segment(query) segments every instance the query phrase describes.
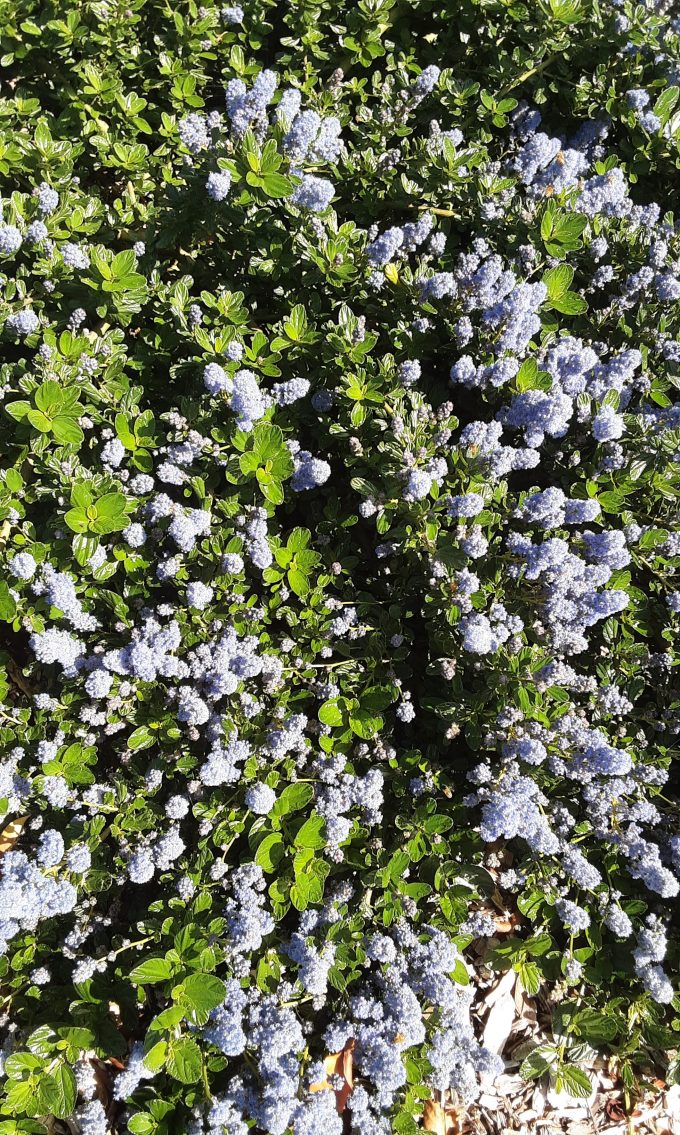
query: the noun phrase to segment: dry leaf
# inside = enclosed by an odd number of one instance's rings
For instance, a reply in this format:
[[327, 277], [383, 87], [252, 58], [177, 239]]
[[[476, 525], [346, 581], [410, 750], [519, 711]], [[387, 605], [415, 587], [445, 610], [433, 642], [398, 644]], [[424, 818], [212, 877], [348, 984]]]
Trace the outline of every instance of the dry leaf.
[[344, 1082], [339, 1089], [335, 1089], [328, 1079], [310, 1085], [310, 1092], [316, 1092], [330, 1089], [335, 1090], [337, 1111], [340, 1115], [345, 1109], [348, 1098], [353, 1088], [353, 1050], [355, 1046], [355, 1039], [350, 1039], [341, 1052], [329, 1055], [323, 1060], [327, 1076], [340, 1076]]
[[89, 1062], [93, 1070], [96, 1087], [96, 1096], [105, 1108], [110, 1106], [112, 1099], [112, 1090], [114, 1079], [114, 1070], [119, 1071], [124, 1070], [125, 1065], [112, 1056], [103, 1060], [91, 1055]]
[[443, 1107], [437, 1100], [429, 1100], [424, 1104], [423, 1119], [423, 1130], [433, 1132], [437, 1135], [459, 1135], [469, 1127], [464, 1110], [454, 1107]]
[[0, 834], [0, 854], [10, 851], [14, 846], [18, 839], [28, 819], [28, 815], [16, 819], [6, 826]]
[[423, 1130], [433, 1132], [437, 1135], [446, 1135], [446, 1115], [444, 1109], [438, 1101], [433, 1100], [429, 1100], [424, 1104], [423, 1119]]
[[21, 669], [12, 657], [7, 658], [7, 671], [11, 681], [27, 696], [32, 697], [34, 692], [22, 673]]
[[606, 1101], [604, 1110], [607, 1118], [613, 1121], [620, 1122], [625, 1120], [625, 1112], [619, 1100], [615, 1099], [610, 1099]]

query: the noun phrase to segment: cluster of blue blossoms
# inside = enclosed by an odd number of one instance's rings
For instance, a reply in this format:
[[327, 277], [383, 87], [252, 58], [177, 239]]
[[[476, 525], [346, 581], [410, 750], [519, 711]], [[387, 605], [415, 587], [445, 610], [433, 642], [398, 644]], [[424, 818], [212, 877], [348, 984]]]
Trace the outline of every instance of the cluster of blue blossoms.
[[[328, 90], [311, 108], [270, 69], [230, 79], [221, 109], [189, 112], [179, 123], [170, 184], [185, 206], [198, 186], [203, 194], [195, 231], [216, 230], [179, 284], [151, 230], [135, 246], [129, 303], [105, 309], [113, 327], [81, 299], [108, 250], [59, 227], [90, 200], [74, 183], [17, 195], [0, 230], [4, 284], [16, 270], [1, 313], [10, 359], [2, 387], [11, 461], [3, 462], [0, 615], [9, 639], [0, 798], [12, 845], [0, 853], [0, 954], [27, 1003], [46, 988], [123, 1042], [109, 1092], [121, 1131], [145, 1135], [144, 1107], [172, 1078], [192, 1088], [176, 1126], [192, 1135], [389, 1134], [404, 1099], [473, 1102], [505, 1066], [475, 1035], [473, 964], [463, 951], [499, 943], [498, 906], [536, 909], [561, 961], [558, 997], [603, 981], [594, 954], [608, 945], [623, 957], [635, 993], [660, 1016], [676, 996], [668, 909], [680, 890], [680, 838], [669, 798], [680, 711], [671, 689], [680, 609], [677, 462], [680, 414], [667, 391], [679, 387], [680, 228], [658, 203], [636, 204], [636, 183], [607, 145], [611, 123], [603, 118], [555, 137], [534, 106], [514, 105], [498, 160], [450, 123], [426, 118], [443, 74], [433, 65], [404, 81], [397, 108], [350, 123]], [[407, 205], [370, 226], [355, 223], [343, 173], [392, 169], [398, 168]], [[102, 1048], [83, 1027], [69, 1044], [81, 1135], [106, 1135], [111, 1125], [91, 1064]], [[666, 137], [645, 89], [629, 89], [623, 101], [636, 129]], [[165, 369], [160, 389], [132, 386], [138, 337]], [[229, 264], [211, 258], [240, 225], [252, 227], [252, 245]], [[467, 223], [456, 230], [455, 192], [474, 174], [477, 190]], [[213, 979], [211, 1007], [188, 1007], [192, 976]], [[379, 124], [389, 162], [356, 141]], [[7, 1033], [3, 1061], [27, 1041], [21, 1022]], [[175, 1056], [179, 1042], [199, 1063], [193, 1080]], [[227, 30], [248, 20], [238, 4], [220, 13]], [[345, 1055], [353, 1076], [327, 1069]], [[270, 267], [279, 254], [287, 292]]]

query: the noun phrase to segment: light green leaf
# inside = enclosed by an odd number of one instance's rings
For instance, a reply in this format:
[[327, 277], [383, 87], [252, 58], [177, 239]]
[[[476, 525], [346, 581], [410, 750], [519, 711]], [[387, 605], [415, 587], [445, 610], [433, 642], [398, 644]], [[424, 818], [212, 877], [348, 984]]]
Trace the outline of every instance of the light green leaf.
[[60, 414], [55, 417], [52, 422], [52, 431], [55, 438], [60, 444], [74, 444], [78, 445], [84, 440], [84, 434], [76, 419], [70, 416]]
[[534, 1079], [539, 1078], [549, 1071], [556, 1059], [557, 1055], [556, 1049], [552, 1046], [545, 1045], [537, 1047], [525, 1058], [520, 1067], [520, 1074], [525, 1079]]
[[16, 615], [17, 609], [17, 605], [15, 599], [10, 593], [9, 585], [4, 579], [0, 583], [0, 620], [4, 622], [12, 622]]
[[52, 417], [56, 411], [63, 403], [63, 394], [62, 389], [57, 382], [50, 380], [45, 380], [34, 394], [34, 400], [37, 408], [49, 416]]
[[8, 414], [16, 420], [23, 420], [31, 409], [31, 402], [20, 400], [8, 404], [5, 409]]
[[128, 739], [128, 747], [134, 751], [145, 749], [152, 746], [155, 742], [155, 738], [153, 734], [146, 726], [142, 725], [135, 729]]
[[286, 544], [290, 552], [296, 553], [305, 549], [309, 543], [311, 538], [311, 534], [309, 530], [305, 528], [295, 528], [288, 537]]
[[71, 530], [77, 533], [85, 533], [89, 528], [89, 524], [87, 515], [84, 509], [79, 507], [68, 510], [64, 517], [64, 521]]
[[222, 1004], [226, 995], [226, 985], [221, 979], [212, 974], [200, 973], [194, 973], [185, 978], [182, 984], [182, 1000], [187, 1002], [193, 1010], [208, 1013]]
[[547, 271], [543, 277], [543, 282], [547, 288], [548, 296], [548, 300], [552, 303], [566, 293], [574, 277], [574, 269], [567, 265], [561, 265]]
[[565, 1089], [570, 1095], [580, 1098], [586, 1098], [591, 1095], [593, 1088], [589, 1075], [585, 1070], [573, 1064], [565, 1064], [560, 1067], [556, 1077], [556, 1085], [558, 1090]]
[[188, 1084], [196, 1083], [201, 1078], [202, 1070], [202, 1059], [201, 1052], [196, 1041], [189, 1037], [182, 1037], [171, 1045], [169, 1049], [166, 1064], [168, 1073], [181, 1083]]
[[588, 304], [586, 300], [576, 292], [572, 291], [568, 291], [552, 301], [552, 305], [554, 309], [562, 314], [569, 315], [581, 314], [588, 309]]
[[162, 957], [157, 957], [147, 959], [132, 969], [129, 975], [130, 980], [135, 984], [152, 984], [168, 980], [172, 977], [173, 970], [169, 961]]
[[339, 699], [335, 698], [324, 702], [319, 709], [318, 714], [319, 720], [324, 724], [331, 726], [339, 726], [343, 724], [343, 714], [340, 707]]
[[42, 1107], [45, 1114], [50, 1114], [58, 1118], [65, 1119], [72, 1115], [77, 1096], [77, 1087], [75, 1077], [71, 1068], [66, 1063], [60, 1063], [54, 1072], [50, 1075], [40, 1077], [39, 1092]]
[[670, 86], [659, 95], [654, 105], [653, 112], [660, 120], [662, 127], [666, 124], [680, 96], [680, 88], [677, 86]]
[[369, 710], [359, 708], [358, 710], [350, 714], [349, 721], [350, 727], [355, 734], [363, 739], [369, 739], [375, 736], [383, 726], [383, 718], [374, 714]]
[[[168, 1046], [166, 1040], [160, 1040], [150, 1045], [143, 1058], [143, 1062], [146, 1068], [153, 1072], [158, 1072], [163, 1068], [166, 1058]], [[153, 1034], [148, 1035], [153, 1036]]]
[[47, 415], [40, 410], [34, 409], [29, 409], [26, 416], [31, 425], [42, 433], [50, 433], [52, 430], [52, 421]]
[[285, 852], [285, 848], [283, 840], [280, 834], [274, 833], [265, 837], [258, 847], [255, 856], [255, 863], [268, 873], [274, 872], [278, 864], [284, 856]]
[[314, 790], [311, 784], [304, 782], [298, 782], [286, 786], [276, 802], [270, 815], [280, 817], [302, 809], [310, 802], [314, 794]]
[[266, 423], [255, 427], [253, 438], [253, 453], [257, 456], [259, 464], [263, 465], [278, 454], [284, 446], [284, 436], [280, 427]]
[[292, 192], [293, 186], [291, 181], [286, 177], [277, 173], [271, 173], [265, 175], [262, 179], [262, 186], [268, 197], [276, 199], [289, 197]]
[[296, 834], [294, 842], [297, 847], [313, 849], [318, 849], [322, 848], [326, 845], [326, 841], [324, 833], [325, 827], [325, 822], [322, 817], [313, 815], [305, 822]]
[[299, 569], [294, 567], [287, 574], [287, 581], [292, 591], [297, 595], [301, 597], [307, 594], [310, 588], [309, 582], [306, 576]]

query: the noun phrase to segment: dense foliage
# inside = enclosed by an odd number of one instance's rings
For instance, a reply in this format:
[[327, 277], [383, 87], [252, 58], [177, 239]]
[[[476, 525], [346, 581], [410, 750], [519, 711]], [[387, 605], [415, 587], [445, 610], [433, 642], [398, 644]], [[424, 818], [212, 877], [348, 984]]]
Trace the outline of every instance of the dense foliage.
[[515, 969], [525, 990], [552, 1000], [551, 1041], [528, 1053], [522, 1072], [587, 1096], [592, 1050], [611, 1054], [630, 1100], [649, 1074], [676, 1077], [679, 853], [676, 770], [680, 716], [674, 647], [680, 621], [678, 496], [680, 233], [673, 212], [678, 191], [680, 23], [659, 4], [602, 6], [593, 0], [358, 0], [251, 0], [228, 8], [162, 0], [2, 0], [0, 173], [1, 475], [0, 947], [4, 1073], [0, 1133], [37, 1132], [68, 1118], [83, 1134], [412, 1133], [429, 1098], [472, 1101], [503, 1065], [476, 1039], [470, 1017], [477, 969]]

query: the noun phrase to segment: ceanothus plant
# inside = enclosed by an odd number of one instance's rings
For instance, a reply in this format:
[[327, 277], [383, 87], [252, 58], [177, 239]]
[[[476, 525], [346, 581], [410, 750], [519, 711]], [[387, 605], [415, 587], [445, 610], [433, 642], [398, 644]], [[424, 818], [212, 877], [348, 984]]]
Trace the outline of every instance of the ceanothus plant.
[[480, 4], [305, 3], [281, 12], [271, 0], [168, 11], [152, 0], [59, 7], [17, 0], [3, 28], [1, 277], [0, 652], [0, 954], [3, 1094], [0, 1133], [50, 1131], [55, 1118], [85, 1135], [291, 1135], [417, 1132], [426, 1103], [472, 1105], [504, 1067], [476, 1036], [472, 1013], [480, 969], [513, 970], [528, 995], [550, 995], [553, 1032], [523, 1060], [522, 1073], [589, 1096], [588, 1052], [614, 1055], [628, 1105], [650, 1070], [677, 1081], [678, 940], [673, 918], [680, 880], [676, 777], [679, 529], [680, 233], [673, 214], [679, 131], [680, 26], [674, 16], [623, 3], [613, 11], [570, 0], [495, 10]]

